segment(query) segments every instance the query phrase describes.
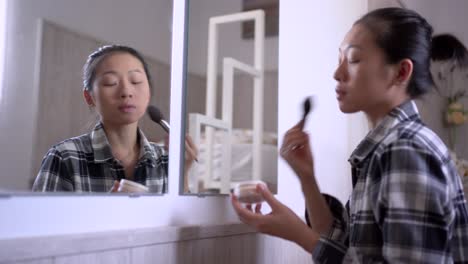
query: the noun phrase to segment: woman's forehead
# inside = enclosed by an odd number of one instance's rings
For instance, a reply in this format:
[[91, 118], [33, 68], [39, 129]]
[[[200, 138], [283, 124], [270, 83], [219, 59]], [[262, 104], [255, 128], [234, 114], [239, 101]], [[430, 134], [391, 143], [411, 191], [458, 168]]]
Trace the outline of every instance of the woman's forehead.
[[144, 72], [143, 65], [139, 59], [132, 55], [128, 53], [121, 52], [118, 52], [107, 55], [98, 65], [96, 71], [99, 75], [109, 71], [119, 71], [123, 70], [130, 71], [137, 71]]
[[355, 24], [346, 35], [342, 42], [340, 46], [340, 51], [345, 51], [346, 49], [353, 48], [362, 48], [373, 44], [374, 40], [372, 37], [372, 33], [366, 27], [359, 24]]

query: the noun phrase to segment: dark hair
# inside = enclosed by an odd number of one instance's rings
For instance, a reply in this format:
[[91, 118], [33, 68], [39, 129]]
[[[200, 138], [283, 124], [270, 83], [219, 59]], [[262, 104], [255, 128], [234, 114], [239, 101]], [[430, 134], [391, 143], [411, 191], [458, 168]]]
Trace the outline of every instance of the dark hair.
[[454, 60], [462, 67], [468, 67], [468, 52], [465, 46], [454, 36], [450, 34], [441, 34], [433, 37], [432, 40], [432, 44], [431, 59], [435, 61]]
[[407, 92], [413, 99], [427, 92], [432, 88], [434, 84], [430, 70], [431, 48], [431, 38], [433, 31], [432, 26], [420, 15], [414, 11], [408, 9], [398, 8], [384, 8], [371, 11], [354, 23], [356, 24], [362, 24], [371, 31], [375, 38], [377, 44], [384, 52], [388, 63], [392, 64], [397, 63], [404, 59], [410, 59], [413, 64], [413, 71], [407, 91]]
[[151, 89], [152, 85], [152, 81], [148, 65], [141, 54], [133, 48], [125, 46], [119, 45], [108, 45], [99, 47], [96, 51], [92, 52], [88, 57], [86, 62], [83, 67], [83, 86], [84, 90], [88, 91], [92, 91], [92, 86], [94, 81], [96, 69], [99, 65], [101, 61], [111, 54], [116, 53], [127, 53], [133, 56], [139, 60], [142, 64], [147, 77], [150, 89]]

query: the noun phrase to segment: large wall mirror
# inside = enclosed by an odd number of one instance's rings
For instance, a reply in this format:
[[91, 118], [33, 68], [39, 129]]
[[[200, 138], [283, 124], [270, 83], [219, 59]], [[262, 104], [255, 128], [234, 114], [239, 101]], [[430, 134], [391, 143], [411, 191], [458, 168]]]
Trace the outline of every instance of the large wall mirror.
[[187, 26], [185, 92], [185, 131], [191, 138], [198, 152], [196, 162], [185, 164], [180, 184], [181, 192], [185, 194], [207, 195], [226, 194], [239, 182], [253, 180], [263, 180], [274, 193], [277, 189], [277, 163], [278, 157], [277, 142], [278, 62], [278, 42], [279, 0], [198, 0], [188, 2]]
[[[165, 119], [169, 120], [171, 52], [172, 0], [79, 0], [4, 0], [8, 6], [5, 18], [5, 49], [0, 51], [4, 55], [5, 64], [0, 94], [1, 117], [0, 122], [0, 157], [2, 174], [0, 178], [0, 190], [4, 192], [26, 192], [30, 191], [41, 165], [41, 161], [51, 146], [63, 140], [90, 132], [98, 120], [83, 98], [82, 69], [88, 55], [102, 45], [118, 44], [132, 47], [140, 52], [148, 64], [153, 83], [151, 90], [150, 104], [157, 106]], [[139, 127], [150, 141], [162, 144], [167, 136], [166, 132], [145, 115], [140, 121]]]

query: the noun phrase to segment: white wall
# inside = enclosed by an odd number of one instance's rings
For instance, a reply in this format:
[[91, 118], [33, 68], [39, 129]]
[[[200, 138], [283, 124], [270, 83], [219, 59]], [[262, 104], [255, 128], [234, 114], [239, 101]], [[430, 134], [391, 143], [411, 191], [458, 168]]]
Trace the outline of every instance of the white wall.
[[[338, 61], [338, 48], [345, 34], [351, 27], [353, 22], [367, 10], [367, 1], [321, 1], [319, 5], [314, 1], [295, 1], [281, 2], [280, 32], [279, 109], [279, 134], [281, 135], [298, 121], [301, 114], [300, 106], [304, 97], [311, 94], [315, 95], [316, 106], [310, 117], [306, 127], [311, 137], [316, 169], [316, 174], [322, 192], [331, 193], [343, 201], [347, 200], [351, 189], [351, 178], [347, 160], [351, 149], [356, 143], [354, 138], [348, 137], [348, 126], [361, 135], [366, 132], [362, 122], [359, 117], [352, 117], [359, 122], [349, 123], [351, 116], [346, 116], [339, 111], [334, 91], [336, 84], [332, 76]], [[283, 187], [280, 194], [290, 205], [297, 209], [302, 208], [300, 190], [295, 177], [284, 162], [280, 162], [279, 169], [279, 186]], [[294, 199], [288, 199], [289, 195], [294, 195]]]
[[[43, 18], [76, 31], [104, 41], [129, 45], [134, 47], [146, 55], [170, 64], [171, 36], [170, 28], [172, 4], [172, 0], [141, 0], [137, 1], [117, 0], [40, 0], [1, 0], [8, 1], [8, 10], [5, 74], [2, 98], [0, 102], [0, 164], [1, 172], [0, 189], [14, 190], [12, 189], [24, 190], [28, 188], [28, 181], [31, 177], [32, 144], [34, 135], [38, 93], [35, 81], [36, 62], [38, 53], [36, 51], [38, 33], [37, 29], [38, 19]], [[24, 179], [18, 181], [13, 177], [20, 177]]]
[[[342, 38], [355, 19], [365, 12], [367, 2], [362, 0], [346, 1], [320, 1], [320, 5], [309, 0], [281, 1], [280, 21], [279, 133], [283, 134], [300, 116], [299, 105], [305, 95], [317, 94], [317, 105], [307, 127], [312, 136], [318, 177], [322, 190], [335, 194], [342, 200], [347, 198], [350, 188], [349, 170], [345, 162], [348, 155], [348, 118], [339, 112], [334, 96], [335, 83], [331, 77], [337, 61], [337, 50]], [[214, 223], [219, 224], [237, 221], [227, 197], [210, 197], [202, 198], [178, 196], [178, 157], [174, 154], [180, 142], [180, 128], [173, 122], [171, 154], [169, 194], [159, 197], [145, 197], [135, 198], [100, 196], [88, 197], [84, 196], [66, 197], [22, 197], [0, 198], [0, 238], [79, 233], [115, 230], [172, 225], [194, 225]], [[184, 0], [175, 0], [173, 67], [171, 110], [171, 119], [178, 120], [182, 115], [180, 110], [182, 75], [182, 41], [181, 20], [183, 16]], [[279, 163], [279, 199], [291, 207], [299, 214], [303, 214], [304, 204], [297, 181], [285, 164]]]

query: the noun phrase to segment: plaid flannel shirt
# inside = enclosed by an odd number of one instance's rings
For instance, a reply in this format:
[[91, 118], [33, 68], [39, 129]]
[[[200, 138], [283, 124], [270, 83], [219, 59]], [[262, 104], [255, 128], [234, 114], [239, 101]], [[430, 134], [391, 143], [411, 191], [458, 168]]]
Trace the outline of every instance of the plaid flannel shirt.
[[[66, 140], [52, 147], [45, 156], [42, 162], [40, 170], [33, 186], [33, 191], [54, 192], [58, 191], [87, 192], [108, 192], [111, 188], [115, 180], [119, 180], [125, 178], [125, 173], [124, 168], [118, 160], [114, 158], [102, 124], [98, 123], [92, 132], [84, 135]], [[167, 192], [168, 166], [168, 156], [166, 151], [162, 147], [148, 141], [140, 129], [138, 132], [138, 138], [141, 146], [139, 158], [134, 171], [134, 177], [132, 180], [148, 187], [150, 192], [159, 194]]]
[[353, 190], [346, 209], [333, 197], [324, 195], [334, 217], [331, 230], [320, 238], [312, 254], [316, 263], [468, 263], [468, 212], [461, 181], [448, 150], [440, 139], [421, 122], [415, 103], [410, 100], [393, 110], [369, 133], [352, 154], [349, 160], [352, 166]]

